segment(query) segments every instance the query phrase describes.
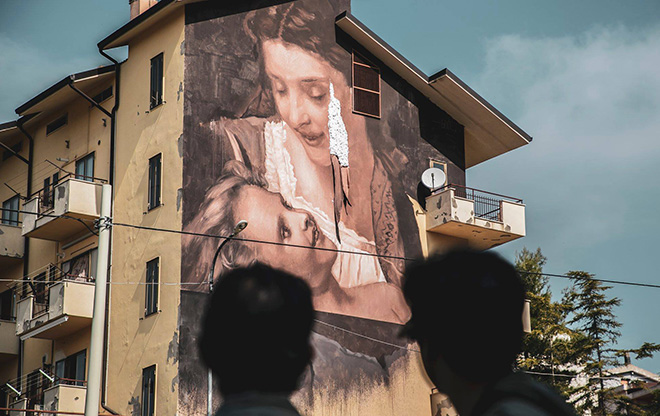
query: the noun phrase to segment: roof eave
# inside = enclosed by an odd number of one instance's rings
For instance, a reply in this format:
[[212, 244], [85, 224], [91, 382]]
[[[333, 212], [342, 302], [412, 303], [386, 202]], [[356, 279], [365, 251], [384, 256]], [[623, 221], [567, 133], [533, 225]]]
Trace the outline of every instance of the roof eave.
[[406, 59], [361, 22], [348, 12], [344, 12], [335, 19], [336, 25], [429, 99], [464, 126], [466, 130], [466, 168], [468, 168], [531, 142], [531, 137], [447, 69], [442, 70], [430, 77]]
[[63, 88], [73, 83], [78, 82], [97, 76], [112, 72], [114, 71], [114, 65], [109, 65], [78, 73], [69, 75], [37, 95], [25, 103], [18, 107], [15, 111], [18, 115], [23, 116], [29, 115], [28, 113], [30, 109]]

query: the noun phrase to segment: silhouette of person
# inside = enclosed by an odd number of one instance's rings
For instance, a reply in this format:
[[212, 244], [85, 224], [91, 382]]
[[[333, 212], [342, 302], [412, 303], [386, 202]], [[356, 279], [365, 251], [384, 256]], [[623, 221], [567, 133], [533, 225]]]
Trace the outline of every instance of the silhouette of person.
[[313, 354], [310, 339], [314, 316], [310, 289], [304, 281], [287, 273], [258, 263], [247, 268], [232, 270], [220, 278], [215, 288], [204, 321], [200, 344], [201, 358], [217, 377], [220, 392], [223, 397], [223, 403], [215, 416], [271, 415], [278, 416], [300, 416], [288, 398], [296, 388], [303, 372], [310, 362]]
[[573, 409], [551, 388], [535, 381], [525, 374], [511, 370], [520, 350], [522, 337], [522, 314], [524, 299], [524, 289], [513, 266], [494, 253], [459, 250], [413, 265], [406, 272], [403, 288], [405, 298], [412, 310], [412, 316], [401, 333], [418, 342], [426, 372], [440, 393], [447, 395], [460, 415], [465, 416], [486, 415], [490, 416], [527, 415], [574, 415]]

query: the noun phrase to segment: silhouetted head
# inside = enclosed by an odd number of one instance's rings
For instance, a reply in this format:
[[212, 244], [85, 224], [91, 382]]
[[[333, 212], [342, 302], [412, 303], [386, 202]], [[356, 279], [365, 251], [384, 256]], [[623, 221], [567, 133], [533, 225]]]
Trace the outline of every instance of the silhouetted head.
[[430, 378], [442, 392], [443, 376], [437, 369], [447, 367], [437, 366], [439, 359], [457, 375], [470, 382], [487, 383], [497, 379], [511, 371], [512, 365], [520, 349], [522, 334], [522, 314], [524, 299], [524, 291], [517, 273], [513, 266], [494, 253], [463, 250], [451, 252], [412, 266], [407, 270], [403, 288], [404, 295], [411, 308], [412, 316], [403, 332], [411, 338], [419, 342], [425, 367]]
[[225, 395], [252, 391], [291, 394], [297, 387], [298, 379], [311, 360], [312, 352], [309, 340], [314, 318], [310, 289], [303, 280], [261, 264], [256, 264], [247, 268], [233, 270], [222, 276], [215, 288], [205, 318], [200, 343], [201, 357], [217, 376], [221, 393]]

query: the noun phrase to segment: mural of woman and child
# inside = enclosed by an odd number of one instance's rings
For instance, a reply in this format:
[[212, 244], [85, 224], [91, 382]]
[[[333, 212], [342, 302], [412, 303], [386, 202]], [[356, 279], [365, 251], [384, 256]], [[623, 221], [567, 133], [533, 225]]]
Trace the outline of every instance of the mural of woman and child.
[[[196, 214], [185, 226], [186, 231], [227, 236], [239, 220], [246, 220], [249, 224], [239, 237], [283, 244], [276, 245], [234, 240], [223, 248], [215, 268], [216, 280], [223, 271], [259, 261], [302, 277], [311, 285], [316, 310], [402, 324], [410, 315], [400, 289], [404, 263], [398, 257], [406, 256], [392, 182], [398, 180], [392, 154], [384, 160], [372, 144], [380, 138], [371, 136], [365, 116], [353, 113], [351, 109], [351, 56], [335, 41], [333, 17], [340, 12], [326, 0], [289, 3], [248, 12], [241, 28], [256, 47], [262, 84], [254, 101], [271, 100], [273, 113], [254, 116], [222, 117], [201, 123], [200, 127], [215, 142], [219, 153], [214, 160], [223, 166], [214, 183], [207, 189]], [[212, 260], [218, 240], [189, 236], [183, 239], [184, 261], [191, 261], [182, 279], [190, 286], [199, 283], [198, 290], [206, 290]], [[340, 220], [335, 221], [334, 208], [337, 192], [331, 142], [334, 138], [331, 130], [333, 105], [340, 109], [336, 117], [347, 137], [347, 169], [343, 170], [347, 203], [342, 206]], [[418, 246], [406, 251], [420, 251]], [[406, 159], [399, 151], [398, 159]]]
[[[326, 395], [334, 382], [337, 391], [367, 390], [372, 386], [386, 386], [392, 379], [392, 366], [407, 353], [406, 341], [396, 337], [410, 313], [400, 290], [405, 258], [421, 257], [420, 238], [410, 195], [416, 195], [419, 175], [430, 157], [445, 158], [420, 136], [422, 116], [417, 95], [403, 81], [382, 82], [380, 120], [352, 112], [352, 45], [335, 28], [335, 17], [350, 8], [349, 0], [263, 0], [269, 3], [258, 7], [251, 3], [203, 2], [186, 7], [185, 80], [183, 163], [183, 225], [186, 232], [229, 236], [237, 222], [244, 219], [249, 225], [236, 239], [224, 246], [215, 265], [215, 280], [225, 271], [259, 261], [305, 279], [312, 289], [314, 305], [325, 322], [370, 336], [370, 340], [330, 326], [317, 325], [313, 338], [317, 355], [304, 383]], [[181, 393], [187, 403], [204, 400], [206, 379], [195, 364], [194, 327], [198, 322], [201, 298], [207, 291], [211, 263], [220, 240], [189, 235], [182, 238], [182, 280], [187, 291], [182, 292], [180, 350]], [[462, 149], [462, 130], [443, 112], [438, 119], [451, 126], [457, 147]], [[448, 162], [450, 169], [460, 173], [458, 165]], [[402, 395], [409, 395], [407, 389], [399, 389]]]

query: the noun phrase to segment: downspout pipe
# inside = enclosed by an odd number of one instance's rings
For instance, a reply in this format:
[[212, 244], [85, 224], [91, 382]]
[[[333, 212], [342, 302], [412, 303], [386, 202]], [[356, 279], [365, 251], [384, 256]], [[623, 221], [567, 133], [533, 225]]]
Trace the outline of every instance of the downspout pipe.
[[[120, 63], [109, 55], [99, 46], [98, 49], [100, 54], [109, 60], [114, 64], [115, 80], [115, 84], [114, 105], [109, 116], [111, 120], [110, 131], [110, 141], [109, 184], [112, 185], [111, 210], [111, 217], [114, 216], [114, 197], [115, 187], [114, 187], [115, 173], [116, 114], [120, 103]], [[102, 369], [101, 396], [100, 404], [103, 409], [114, 415], [120, 414], [106, 405], [107, 393], [107, 378], [108, 356], [109, 338], [110, 300], [112, 293], [112, 285], [108, 285], [105, 307], [104, 337], [103, 341], [104, 345]], [[113, 230], [111, 226], [110, 231], [108, 254], [109, 264], [108, 282], [112, 281], [112, 244]]]
[[[27, 168], [28, 166], [26, 193], [27, 198], [30, 198], [32, 194], [33, 166], [34, 150], [34, 139], [25, 129], [23, 125], [27, 118], [23, 117], [17, 120], [17, 127], [23, 134], [27, 138], [29, 143], [28, 149]], [[23, 277], [29, 275], [29, 262], [30, 248], [29, 237], [24, 237], [23, 273]], [[23, 368], [24, 341], [20, 340], [19, 343], [18, 366], [17, 373], [18, 378], [22, 377]]]

